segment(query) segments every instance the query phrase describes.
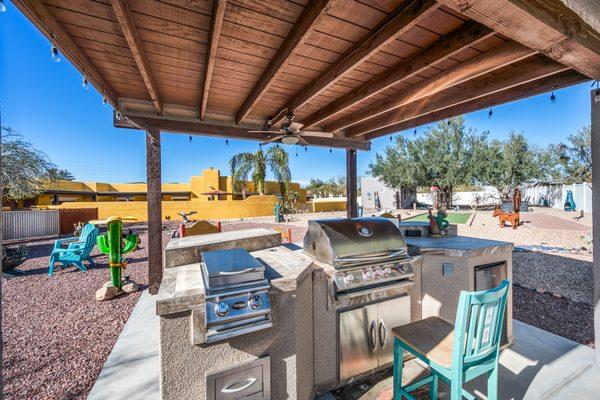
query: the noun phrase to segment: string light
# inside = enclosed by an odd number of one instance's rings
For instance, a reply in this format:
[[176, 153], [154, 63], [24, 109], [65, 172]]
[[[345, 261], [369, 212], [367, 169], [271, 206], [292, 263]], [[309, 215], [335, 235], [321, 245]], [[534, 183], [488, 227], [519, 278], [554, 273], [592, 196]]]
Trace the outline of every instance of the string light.
[[6, 7], [3, 0], [0, 0], [0, 13], [2, 13], [6, 12]]
[[449, 118], [447, 122], [448, 126], [452, 125], [451, 124], [451, 120]]
[[89, 90], [89, 83], [87, 78], [85, 74], [83, 75], [82, 84], [82, 88], [86, 89], [84, 90]]
[[53, 35], [53, 39], [51, 47], [51, 57], [52, 61], [57, 63], [61, 61], [58, 50], [55, 46], [55, 38]]
[[490, 108], [488, 114], [488, 118], [491, 119], [493, 115], [493, 111], [491, 107]]
[[227, 147], [228, 145], [229, 147], [229, 142], [227, 138], [225, 142]]
[[295, 156], [298, 157], [298, 153], [297, 146], [295, 148]]
[[557, 101], [557, 99], [555, 95], [553, 89], [551, 93], [550, 99], [552, 103], [556, 103]]
[[304, 148], [304, 149], [306, 153], [308, 149], [306, 145]]
[[122, 115], [120, 111], [117, 111], [116, 114], [116, 119], [119, 121], [123, 120], [122, 119]]
[[391, 137], [389, 139], [391, 143], [393, 140], [393, 136], [389, 136]]
[[413, 134], [416, 136], [417, 134], [417, 129], [415, 126]]
[[262, 149], [262, 142], [259, 142], [259, 150]]
[[191, 143], [193, 139], [191, 133], [188, 138], [188, 142]]
[[329, 149], [329, 153], [332, 154], [332, 149]]
[[106, 98], [104, 96], [102, 102], [102, 103], [104, 107], [107, 107], [108, 103]]

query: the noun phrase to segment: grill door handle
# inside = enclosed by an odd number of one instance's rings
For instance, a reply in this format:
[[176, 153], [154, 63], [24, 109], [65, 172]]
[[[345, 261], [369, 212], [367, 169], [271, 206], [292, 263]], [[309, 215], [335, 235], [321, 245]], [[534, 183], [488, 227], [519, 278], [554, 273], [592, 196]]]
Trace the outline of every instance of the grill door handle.
[[386, 327], [383, 319], [380, 319], [379, 330], [379, 335], [380, 345], [382, 349], [387, 345], [388, 340], [387, 327]]
[[[257, 379], [255, 378], [247, 378], [234, 383], [230, 385], [229, 385], [221, 390], [222, 393], [234, 393], [245, 390], [251, 386], [255, 383]], [[240, 386], [236, 386], [244, 382], [246, 382]]]
[[377, 346], [377, 341], [375, 337], [376, 335], [377, 325], [375, 320], [372, 320], [369, 329], [369, 342], [372, 351], [375, 351]]

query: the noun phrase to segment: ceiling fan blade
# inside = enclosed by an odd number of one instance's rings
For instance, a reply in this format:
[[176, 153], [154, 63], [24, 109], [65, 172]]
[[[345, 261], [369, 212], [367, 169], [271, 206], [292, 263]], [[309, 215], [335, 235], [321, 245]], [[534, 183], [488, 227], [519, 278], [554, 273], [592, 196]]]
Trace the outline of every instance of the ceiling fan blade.
[[289, 125], [288, 130], [291, 132], [295, 133], [299, 131], [303, 126], [303, 124], [298, 122], [293, 122]]
[[319, 137], [330, 138], [334, 136], [333, 134], [329, 132], [313, 131], [302, 131], [301, 134], [306, 136]]
[[252, 133], [268, 133], [266, 134], [278, 133], [278, 131], [259, 130], [252, 130], [247, 132]]
[[285, 136], [286, 135], [278, 135], [262, 142], [263, 146], [265, 144], [268, 144], [276, 141], [279, 140]]
[[300, 144], [302, 146], [307, 146], [310, 144], [300, 135], [295, 136], [298, 138], [298, 144]]

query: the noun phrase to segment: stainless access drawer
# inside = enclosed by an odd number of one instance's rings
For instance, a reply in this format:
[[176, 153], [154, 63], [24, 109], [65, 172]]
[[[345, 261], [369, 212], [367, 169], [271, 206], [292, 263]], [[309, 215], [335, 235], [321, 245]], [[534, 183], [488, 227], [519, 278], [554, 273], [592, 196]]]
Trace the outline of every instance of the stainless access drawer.
[[264, 357], [257, 360], [207, 375], [207, 400], [255, 400], [263, 400], [270, 399], [270, 357]]

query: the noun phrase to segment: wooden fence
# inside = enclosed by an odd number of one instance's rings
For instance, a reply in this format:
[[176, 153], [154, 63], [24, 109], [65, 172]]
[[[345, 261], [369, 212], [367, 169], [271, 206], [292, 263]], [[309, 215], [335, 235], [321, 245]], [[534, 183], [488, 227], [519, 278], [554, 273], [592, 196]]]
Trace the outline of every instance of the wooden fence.
[[79, 209], [60, 209], [60, 234], [70, 234], [74, 232], [74, 225], [80, 222], [84, 223], [84, 224], [91, 220], [95, 220], [98, 219], [98, 208], [81, 208]]

